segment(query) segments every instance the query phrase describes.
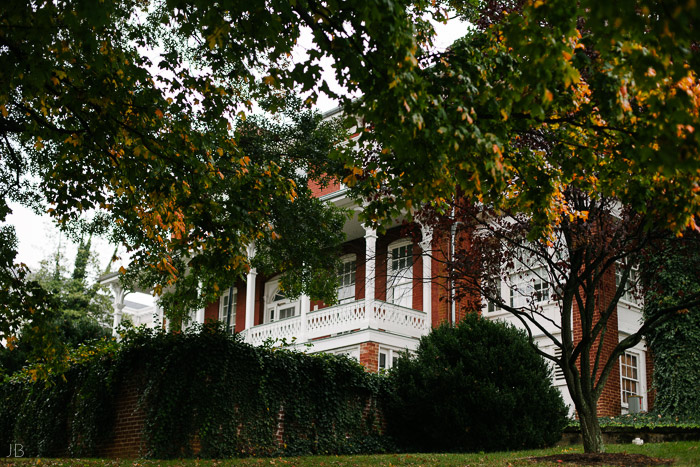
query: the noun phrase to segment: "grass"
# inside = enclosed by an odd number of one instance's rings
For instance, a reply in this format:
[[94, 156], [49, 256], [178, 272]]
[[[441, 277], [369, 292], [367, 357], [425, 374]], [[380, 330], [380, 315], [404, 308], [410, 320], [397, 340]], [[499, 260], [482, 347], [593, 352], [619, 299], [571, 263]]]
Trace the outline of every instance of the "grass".
[[[314, 466], [344, 467], [359, 466], [482, 466], [486, 467], [495, 466], [531, 466], [535, 465], [527, 458], [561, 453], [582, 452], [581, 445], [569, 447], [558, 447], [538, 450], [492, 453], [450, 454], [399, 454], [340, 456], [315, 456], [276, 458], [257, 458], [222, 460], [170, 460], [166, 461], [137, 459], [132, 460], [90, 459], [19, 459], [0, 458], [0, 464], [8, 466], [25, 467], [37, 465], [54, 467], [63, 466], [79, 466], [92, 467], [103, 466], [126, 467], [184, 466], [201, 467], [246, 466], [276, 466], [280, 467], [293, 466], [299, 467]], [[639, 446], [628, 444], [607, 446], [607, 452], [622, 452], [644, 454], [652, 457], [671, 458], [676, 460], [675, 466], [700, 466], [700, 441], [685, 442], [656, 443]], [[561, 462], [538, 463], [536, 467], [562, 466]]]
[[[343, 467], [366, 466], [475, 466], [489, 467], [494, 466], [535, 466], [528, 458], [563, 453], [582, 452], [581, 446], [573, 446], [525, 451], [461, 454], [392, 454], [349, 456], [318, 456], [208, 460], [185, 459], [164, 461], [160, 460], [142, 459], [117, 460], [111, 459], [19, 459], [0, 458], [0, 464], [7, 466], [25, 467], [38, 465], [54, 467], [63, 466], [77, 466], [92, 467], [103, 466], [126, 467], [185, 466], [207, 467], [240, 466], [294, 466], [298, 467], [315, 466]], [[700, 441], [683, 441], [678, 442], [647, 444], [640, 446], [629, 444], [613, 444], [607, 446], [607, 452], [623, 452], [641, 454], [675, 460], [675, 466], [700, 466]], [[563, 464], [555, 462], [539, 463], [536, 467], [559, 466]]]

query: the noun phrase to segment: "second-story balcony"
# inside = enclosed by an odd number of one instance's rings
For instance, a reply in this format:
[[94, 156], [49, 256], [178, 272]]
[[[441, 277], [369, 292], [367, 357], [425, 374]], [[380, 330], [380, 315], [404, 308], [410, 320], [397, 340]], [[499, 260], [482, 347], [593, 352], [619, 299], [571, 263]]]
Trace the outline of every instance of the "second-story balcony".
[[424, 312], [377, 300], [360, 300], [329, 307], [245, 329], [242, 333], [245, 342], [255, 345], [284, 340], [298, 344], [303, 344], [324, 338], [368, 329], [416, 339], [427, 333], [430, 324]]

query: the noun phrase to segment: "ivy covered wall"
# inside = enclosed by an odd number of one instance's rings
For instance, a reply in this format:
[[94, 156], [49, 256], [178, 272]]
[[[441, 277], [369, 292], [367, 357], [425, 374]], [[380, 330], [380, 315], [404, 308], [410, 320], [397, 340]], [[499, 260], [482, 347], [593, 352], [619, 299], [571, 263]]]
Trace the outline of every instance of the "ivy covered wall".
[[0, 385], [0, 439], [22, 444], [27, 456], [93, 456], [129, 452], [133, 455], [161, 458], [198, 456], [219, 458], [239, 456], [377, 452], [385, 449], [388, 441], [383, 434], [379, 404], [385, 385], [383, 377], [365, 372], [359, 364], [342, 356], [312, 355], [250, 346], [214, 327], [207, 327], [200, 331], [174, 334], [158, 333], [130, 333], [120, 345], [105, 341], [98, 347], [81, 347], [73, 354], [67, 372], [51, 375], [47, 381], [36, 378], [37, 370], [25, 371]]

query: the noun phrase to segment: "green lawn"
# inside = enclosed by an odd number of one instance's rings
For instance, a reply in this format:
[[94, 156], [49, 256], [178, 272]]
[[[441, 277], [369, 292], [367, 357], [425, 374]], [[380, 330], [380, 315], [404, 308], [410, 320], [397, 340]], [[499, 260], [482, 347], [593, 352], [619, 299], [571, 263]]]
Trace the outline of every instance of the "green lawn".
[[[580, 446], [502, 453], [450, 454], [393, 454], [366, 456], [315, 456], [280, 458], [258, 458], [223, 460], [176, 460], [164, 461], [154, 460], [50, 459], [1, 459], [0, 464], [11, 466], [26, 467], [30, 465], [55, 466], [129, 466], [133, 467], [178, 466], [199, 466], [203, 467], [216, 466], [336, 466], [340, 467], [363, 466], [530, 466], [534, 464], [526, 458], [533, 456], [542, 456], [560, 453], [581, 452]], [[622, 452], [643, 454], [654, 457], [673, 458], [676, 466], [700, 466], [700, 441], [647, 444], [642, 446], [626, 445], [607, 445], [608, 452]], [[538, 464], [538, 466], [562, 466], [560, 462]]]

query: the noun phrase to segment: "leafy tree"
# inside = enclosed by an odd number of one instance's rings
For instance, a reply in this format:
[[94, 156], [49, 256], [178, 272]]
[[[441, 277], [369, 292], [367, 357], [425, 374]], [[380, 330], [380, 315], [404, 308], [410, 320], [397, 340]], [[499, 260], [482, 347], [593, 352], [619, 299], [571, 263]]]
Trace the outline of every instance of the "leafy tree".
[[[700, 355], [697, 351], [700, 347], [700, 309], [696, 306], [692, 309], [682, 308], [667, 321], [649, 332], [647, 336], [648, 343], [654, 358], [654, 377], [653, 381], [655, 392], [654, 410], [660, 414], [675, 417], [700, 418], [700, 395], [697, 389], [700, 384]], [[700, 237], [697, 233], [691, 232], [680, 238], [675, 238], [662, 244], [660, 249], [644, 258], [642, 270], [655, 273], [649, 279], [642, 277], [648, 282], [645, 300], [645, 316], [653, 316], [661, 308], [684, 302], [687, 295], [692, 295], [700, 291]]]
[[[612, 328], [617, 326], [617, 317], [624, 298], [629, 301], [641, 300], [643, 292], [637, 269], [643, 258], [658, 247], [659, 242], [668, 237], [668, 231], [648, 230], [646, 218], [630, 209], [622, 209], [617, 199], [589, 196], [579, 191], [570, 190], [564, 193], [566, 202], [578, 216], [562, 215], [551, 236], [538, 240], [529, 240], [534, 224], [530, 216], [513, 212], [504, 212], [485, 205], [454, 204], [450, 216], [423, 213], [423, 223], [432, 224], [436, 232], [449, 232], [452, 224], [458, 227], [455, 251], [434, 252], [434, 257], [444, 259], [449, 280], [454, 282], [456, 302], [465, 306], [482, 309], [482, 297], [489, 303], [488, 308], [508, 313], [527, 330], [531, 339], [540, 335], [553, 345], [558, 352], [535, 346], [538, 353], [551, 361], [561, 369], [581, 423], [585, 449], [592, 451], [603, 450], [602, 437], [597, 415], [597, 405], [606, 383], [624, 351], [638, 344], [647, 333], [673, 318], [675, 312], [700, 303], [700, 294], [695, 290], [687, 290], [649, 310], [645, 321], [638, 331], [620, 340]], [[654, 285], [661, 270], [649, 270], [648, 281]]]
[[[9, 214], [8, 200], [24, 203], [41, 212], [48, 211], [64, 228], [93, 233], [108, 232], [115, 243], [126, 245], [132, 255], [126, 279], [154, 288], [167, 306], [167, 313], [174, 319], [217, 295], [220, 290], [249, 270], [248, 245], [272, 245], [293, 274], [285, 282], [293, 295], [301, 289], [325, 298], [332, 293], [313, 270], [329, 269], [327, 250], [336, 240], [337, 212], [310, 199], [303, 173], [334, 172], [325, 155], [345, 137], [303, 109], [287, 107], [286, 97], [295, 92], [312, 92], [305, 105], [310, 105], [320, 91], [332, 92], [321, 74], [320, 60], [327, 56], [335, 60], [337, 81], [351, 91], [381, 90], [391, 74], [407, 65], [413, 66], [417, 27], [424, 29], [425, 21], [412, 21], [420, 17], [422, 5], [410, 11], [387, 0], [331, 2], [244, 1], [212, 2], [203, 0], [156, 2], [129, 1], [8, 1], [0, 13], [0, 222]], [[16, 334], [23, 320], [38, 320], [37, 293], [30, 293], [26, 268], [14, 263], [14, 242], [9, 239], [2, 248], [2, 338]], [[275, 114], [286, 109], [297, 115], [295, 132], [286, 127], [253, 129], [242, 124], [256, 104], [263, 111]], [[269, 223], [271, 218], [317, 225], [301, 259], [291, 243], [291, 226]], [[315, 48], [293, 64], [290, 58], [304, 26], [310, 28]], [[85, 212], [94, 214], [90, 223], [83, 220]], [[11, 237], [10, 227], [3, 227], [3, 236]]]
[[[568, 208], [562, 195], [570, 186], [588, 193], [615, 198], [641, 213], [648, 213], [647, 221], [662, 219], [674, 231], [695, 227], [699, 206], [697, 175], [700, 168], [699, 98], [697, 37], [698, 10], [682, 1], [671, 4], [643, 0], [609, 3], [596, 0], [531, 2], [505, 1], [473, 2], [447, 1], [469, 20], [479, 16], [483, 4], [487, 18], [443, 54], [420, 48], [415, 54], [423, 67], [398, 73], [380, 104], [373, 98], [358, 101], [353, 108], [368, 122], [360, 138], [364, 150], [346, 157], [349, 169], [344, 180], [368, 201], [367, 218], [379, 221], [427, 203], [445, 211], [456, 195], [529, 214], [534, 221], [532, 235], [547, 233]], [[404, 89], [411, 87], [411, 98], [402, 99]]]
[[[479, 254], [469, 261], [475, 270], [455, 265], [454, 276], [489, 298], [498, 301], [491, 277], [504, 274], [505, 265], [536, 260], [543, 267], [541, 281], [557, 285], [558, 316], [540, 318], [561, 329], [562, 337], [550, 336], [564, 352], [559, 360], [581, 419], [586, 451], [603, 451], [596, 415], [596, 400], [619, 354], [642, 337], [638, 332], [618, 344], [609, 359], [600, 359], [596, 348], [641, 251], [656, 237], [697, 227], [700, 202], [697, 177], [700, 169], [700, 91], [696, 34], [699, 12], [692, 4], [645, 1], [613, 2], [556, 0], [544, 2], [496, 1], [474, 2], [446, 1], [465, 17], [473, 19], [485, 12], [484, 20], [443, 54], [420, 48], [414, 53], [422, 68], [401, 70], [392, 80], [380, 106], [373, 95], [350, 106], [368, 122], [360, 135], [361, 151], [344, 156], [348, 169], [343, 180], [366, 202], [365, 218], [380, 225], [403, 214], [428, 210], [444, 216], [456, 208], [455, 221], [481, 227], [493, 239], [490, 251], [497, 263], [486, 269]], [[532, 318], [539, 313], [536, 297], [515, 308], [500, 298], [502, 307], [542, 333], [546, 332]], [[619, 288], [599, 303], [594, 293], [605, 277], [614, 277], [614, 271], [622, 272]], [[571, 314], [574, 303], [581, 312], [582, 341], [571, 340]], [[643, 333], [666, 319], [678, 305], [659, 308], [643, 327]], [[492, 223], [468, 210], [479, 206]], [[686, 306], [695, 302], [698, 295], [685, 295]], [[500, 255], [500, 247], [512, 252]]]
[[46, 302], [47, 310], [38, 327], [36, 322], [23, 323], [18, 336], [10, 338], [9, 345], [0, 350], [0, 365], [1, 371], [9, 374], [19, 370], [32, 360], [50, 360], [55, 363], [70, 349], [92, 340], [111, 336], [108, 320], [111, 309], [111, 299], [100, 287], [98, 283], [89, 284], [87, 278], [88, 266], [94, 263], [91, 253], [91, 238], [86, 241], [80, 241], [72, 272], [65, 268], [60, 244], [52, 258], [42, 261], [39, 271], [32, 275], [32, 279], [47, 293]]

